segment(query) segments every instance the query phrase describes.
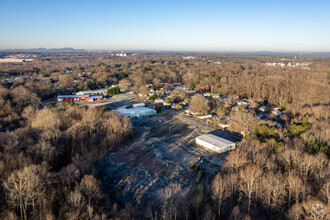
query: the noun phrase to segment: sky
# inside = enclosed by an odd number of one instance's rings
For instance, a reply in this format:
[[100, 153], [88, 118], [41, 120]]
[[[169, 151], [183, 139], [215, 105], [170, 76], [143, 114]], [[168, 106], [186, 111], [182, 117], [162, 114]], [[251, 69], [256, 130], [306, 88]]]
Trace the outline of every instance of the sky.
[[42, 0], [0, 0], [0, 49], [55, 48], [72, 47], [77, 49], [98, 50], [167, 50], [190, 51], [317, 51], [330, 52], [330, 0], [115, 0], [58, 0], [54, 1]]

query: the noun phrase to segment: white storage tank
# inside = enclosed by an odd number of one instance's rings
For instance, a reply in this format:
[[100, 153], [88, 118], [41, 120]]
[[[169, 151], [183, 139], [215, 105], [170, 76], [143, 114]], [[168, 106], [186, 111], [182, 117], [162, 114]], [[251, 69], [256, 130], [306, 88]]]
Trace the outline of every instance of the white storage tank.
[[216, 136], [212, 134], [206, 134], [196, 137], [195, 141], [197, 145], [201, 146], [216, 152], [218, 153], [222, 153], [235, 149], [235, 142], [230, 141], [220, 137]]

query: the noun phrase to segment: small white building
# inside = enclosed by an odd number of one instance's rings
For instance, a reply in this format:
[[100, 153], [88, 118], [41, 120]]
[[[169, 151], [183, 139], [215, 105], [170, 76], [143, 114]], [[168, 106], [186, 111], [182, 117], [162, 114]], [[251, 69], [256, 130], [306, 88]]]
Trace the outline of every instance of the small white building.
[[133, 108], [138, 108], [146, 106], [145, 105], [145, 103], [137, 103], [132, 105]]
[[212, 134], [206, 134], [196, 137], [195, 141], [197, 145], [201, 146], [216, 152], [218, 153], [222, 153], [235, 149], [235, 142], [230, 141], [220, 137], [216, 136]]
[[163, 99], [159, 98], [158, 98], [154, 100], [154, 103], [157, 104], [164, 104], [165, 101]]
[[211, 115], [203, 115], [201, 116], [197, 116], [198, 119], [206, 119], [214, 117]]

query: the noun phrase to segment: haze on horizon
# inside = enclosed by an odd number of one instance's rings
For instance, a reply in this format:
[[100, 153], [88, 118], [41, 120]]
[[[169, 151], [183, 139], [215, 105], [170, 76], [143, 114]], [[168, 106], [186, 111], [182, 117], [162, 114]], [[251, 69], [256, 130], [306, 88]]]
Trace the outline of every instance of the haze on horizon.
[[0, 0], [0, 31], [0, 49], [57, 48], [70, 47], [90, 50], [94, 49], [99, 50], [170, 50], [193, 51], [313, 51], [330, 52], [330, 12], [330, 1], [324, 0], [314, 1], [310, 0], [274, 1], [252, 0], [215, 1], [211, 0], [201, 1], [184, 0], [178, 1], [171, 0], [165, 1], [142, 0], [112, 1], [100, 0], [92, 1], [82, 0], [62, 1], [43, 1], [39, 0], [25, 1], [21, 0], [13, 1]]

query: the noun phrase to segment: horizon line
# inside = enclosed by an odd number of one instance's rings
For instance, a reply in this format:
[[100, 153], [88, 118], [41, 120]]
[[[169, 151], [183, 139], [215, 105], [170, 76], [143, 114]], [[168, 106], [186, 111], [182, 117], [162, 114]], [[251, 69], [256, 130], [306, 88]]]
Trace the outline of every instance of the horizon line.
[[0, 49], [0, 52], [8, 52], [36, 50], [71, 50], [79, 52], [85, 51], [86, 52], [95, 52], [100, 51], [105, 52], [120, 51], [135, 52], [133, 51], [155, 52], [171, 52], [192, 53], [245, 53], [330, 53], [330, 49], [329, 51], [309, 50], [181, 50], [161, 49], [163, 50], [155, 49], [88, 49], [80, 48], [66, 47], [50, 48], [38, 47], [36, 48], [28, 48], [24, 49], [22, 48], [8, 49], [10, 48], [4, 49]]

